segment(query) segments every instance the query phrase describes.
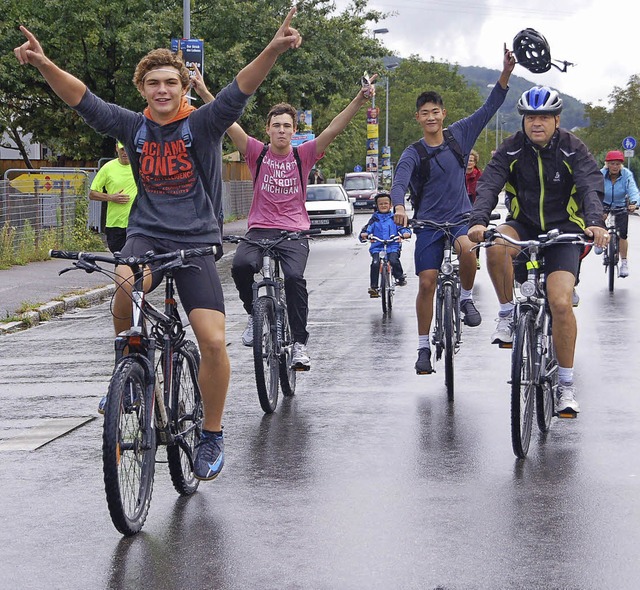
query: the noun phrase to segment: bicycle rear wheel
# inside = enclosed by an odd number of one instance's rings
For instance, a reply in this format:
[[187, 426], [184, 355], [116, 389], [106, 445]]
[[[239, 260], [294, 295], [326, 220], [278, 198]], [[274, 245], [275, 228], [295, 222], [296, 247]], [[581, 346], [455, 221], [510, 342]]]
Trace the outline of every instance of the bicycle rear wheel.
[[519, 316], [514, 335], [512, 355], [511, 398], [511, 434], [513, 451], [517, 457], [524, 458], [528, 452], [532, 430], [533, 412], [536, 387], [534, 381], [534, 361], [535, 347], [533, 327], [534, 321], [531, 311], [528, 311]]
[[549, 347], [545, 359], [545, 366], [540, 385], [536, 387], [536, 412], [538, 428], [541, 432], [545, 433], [549, 430], [554, 411], [554, 399], [557, 391], [558, 383], [558, 364], [554, 347], [551, 337], [551, 330], [549, 330], [547, 341]]
[[120, 362], [116, 368], [110, 382], [105, 410], [103, 430], [103, 470], [105, 489], [109, 511], [114, 525], [123, 535], [130, 536], [140, 531], [147, 517], [152, 493], [155, 465], [156, 442], [152, 411], [153, 403], [147, 396], [147, 380], [143, 366], [135, 359], [129, 357]]
[[456, 340], [455, 335], [455, 321], [453, 291], [452, 285], [446, 284], [443, 289], [443, 320], [444, 342], [445, 366], [445, 383], [449, 400], [453, 400], [454, 394], [454, 360]]
[[170, 408], [173, 434], [178, 438], [175, 442], [167, 447], [168, 466], [174, 487], [179, 494], [186, 496], [193, 494], [198, 488], [199, 480], [194, 476], [193, 465], [196, 444], [200, 441], [203, 413], [202, 402], [198, 382], [198, 376], [200, 361], [199, 351], [193, 341], [185, 341], [173, 355], [173, 371], [170, 401]]
[[381, 263], [380, 276], [380, 289], [382, 309], [383, 313], [385, 314], [391, 310], [388, 296], [389, 288], [389, 284], [390, 278], [388, 266], [385, 260]]
[[279, 360], [279, 369], [280, 385], [285, 396], [293, 396], [295, 393], [297, 372], [293, 367], [292, 360], [293, 340], [288, 319], [287, 310], [286, 306], [281, 309], [282, 317], [282, 328], [279, 337], [281, 341], [281, 352]]
[[609, 242], [608, 247], [608, 283], [609, 291], [612, 292], [614, 291], [614, 287], [618, 262], [617, 257], [617, 235], [613, 233]]
[[276, 409], [278, 398], [279, 361], [276, 319], [273, 300], [268, 297], [261, 297], [254, 303], [253, 314], [253, 331], [254, 337], [253, 348], [256, 383], [260, 405], [265, 413], [272, 413]]

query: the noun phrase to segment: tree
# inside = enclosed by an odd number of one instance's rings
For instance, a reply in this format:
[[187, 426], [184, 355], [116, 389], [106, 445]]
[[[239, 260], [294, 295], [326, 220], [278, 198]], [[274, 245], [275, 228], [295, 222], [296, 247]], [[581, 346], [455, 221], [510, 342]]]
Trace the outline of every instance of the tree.
[[[113, 153], [112, 140], [98, 135], [56, 97], [35, 69], [18, 65], [11, 50], [25, 40], [13, 23], [23, 23], [39, 37], [47, 54], [59, 65], [83, 81], [100, 97], [130, 109], [141, 110], [145, 105], [131, 81], [136, 63], [150, 49], [169, 46], [171, 37], [182, 37], [182, 2], [178, 0], [86, 0], [80, 4], [59, 0], [6, 0], [0, 34], [0, 102], [7, 107], [6, 119], [0, 118], [0, 127], [9, 122], [66, 157], [85, 160]], [[367, 0], [355, 0], [343, 13], [332, 15], [333, 4], [328, 0], [302, 0], [294, 24], [303, 33], [304, 43], [298, 51], [288, 53], [278, 62], [251, 102], [241, 123], [250, 134], [262, 134], [268, 110], [272, 104], [285, 101], [304, 108], [312, 108], [317, 121], [321, 121], [334, 96], [352, 97], [363, 70], [382, 55], [382, 46], [367, 35], [367, 23], [383, 17], [381, 13], [367, 9]], [[222, 3], [215, 0], [194, 1], [191, 32], [193, 37], [205, 39], [205, 80], [214, 93], [232, 81], [234, 75], [260, 52], [272, 37], [290, 6], [290, 0], [232, 0]]]

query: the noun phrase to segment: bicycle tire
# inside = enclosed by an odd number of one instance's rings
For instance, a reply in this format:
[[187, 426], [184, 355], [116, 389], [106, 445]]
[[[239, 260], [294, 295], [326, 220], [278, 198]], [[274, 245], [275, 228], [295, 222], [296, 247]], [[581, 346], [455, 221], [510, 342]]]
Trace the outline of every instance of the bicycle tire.
[[386, 262], [382, 262], [380, 270], [380, 287], [381, 301], [383, 314], [386, 314], [390, 309], [388, 305], [388, 287], [390, 276], [389, 278], [388, 268]]
[[436, 293], [435, 312], [434, 310], [435, 322], [432, 339], [435, 349], [435, 360], [439, 361], [442, 357], [444, 346], [443, 323], [443, 303], [442, 286], [440, 282], [437, 287]]
[[127, 357], [117, 365], [110, 382], [105, 410], [103, 429], [103, 473], [107, 502], [112, 521], [117, 530], [127, 536], [134, 535], [142, 529], [148, 513], [152, 494], [155, 466], [156, 442], [152, 411], [153, 403], [147, 396], [145, 369], [136, 358]]
[[444, 342], [445, 370], [445, 383], [449, 400], [453, 400], [454, 394], [454, 364], [455, 346], [456, 342], [455, 337], [455, 325], [453, 289], [452, 285], [446, 284], [443, 289], [443, 320]]
[[273, 413], [277, 406], [278, 396], [279, 362], [276, 319], [273, 300], [268, 297], [259, 297], [254, 305], [253, 314], [253, 332], [254, 336], [253, 347], [255, 375], [258, 395], [261, 407], [265, 413]]
[[285, 397], [290, 397], [294, 395], [296, 386], [297, 374], [292, 362], [293, 356], [293, 340], [289, 323], [286, 302], [281, 311], [283, 317], [281, 333], [279, 337], [281, 341], [281, 352], [279, 360], [279, 368], [280, 386]]
[[527, 311], [518, 317], [513, 341], [511, 387], [511, 435], [513, 451], [518, 458], [525, 458], [529, 449], [532, 427], [534, 398], [535, 400], [534, 363], [535, 346], [533, 329], [534, 319], [531, 311]]
[[541, 432], [545, 433], [549, 431], [554, 411], [554, 399], [557, 391], [558, 383], [558, 364], [554, 346], [552, 341], [551, 330], [549, 329], [547, 340], [549, 348], [544, 359], [545, 363], [545, 367], [541, 376], [541, 383], [536, 386], [536, 414], [538, 427]]
[[614, 290], [617, 266], [617, 235], [613, 233], [607, 247], [608, 249], [608, 284], [609, 292], [613, 292]]
[[198, 383], [198, 377], [200, 362], [200, 354], [194, 342], [187, 340], [182, 345], [173, 355], [173, 367], [172, 384], [169, 404], [171, 413], [172, 433], [181, 438], [182, 443], [176, 442], [167, 446], [167, 455], [169, 471], [174, 488], [181, 496], [189, 496], [196, 491], [200, 482], [195, 476], [193, 469], [193, 463], [195, 455], [195, 449], [200, 440], [202, 427], [203, 409], [201, 395]]

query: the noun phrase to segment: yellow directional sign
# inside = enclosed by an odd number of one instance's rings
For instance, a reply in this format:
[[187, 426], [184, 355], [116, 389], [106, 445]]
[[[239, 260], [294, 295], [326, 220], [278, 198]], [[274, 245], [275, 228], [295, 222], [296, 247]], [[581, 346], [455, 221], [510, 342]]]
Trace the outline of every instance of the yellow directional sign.
[[21, 174], [10, 181], [10, 185], [17, 190], [23, 193], [58, 194], [64, 189], [65, 192], [74, 192], [81, 191], [85, 185], [86, 175], [77, 173], [66, 174], [43, 172], [37, 173], [27, 173]]

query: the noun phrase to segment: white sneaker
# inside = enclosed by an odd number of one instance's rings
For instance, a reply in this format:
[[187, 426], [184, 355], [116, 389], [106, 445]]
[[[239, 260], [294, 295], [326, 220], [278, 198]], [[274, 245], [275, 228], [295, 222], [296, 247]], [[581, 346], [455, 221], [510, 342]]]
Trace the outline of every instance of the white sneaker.
[[580, 297], [575, 288], [573, 289], [572, 298], [572, 303], [573, 307], [577, 307], [578, 306], [580, 301]]
[[558, 386], [557, 394], [555, 404], [555, 413], [562, 417], [567, 417], [571, 415], [575, 416], [580, 410], [579, 405], [575, 398], [576, 390], [575, 386], [571, 385], [564, 385], [560, 383]]
[[242, 334], [242, 345], [249, 347], [253, 346], [253, 319], [252, 315], [249, 315], [247, 325], [244, 330]]
[[619, 272], [619, 276], [620, 278], [624, 278], [629, 276], [628, 264], [627, 260], [622, 260], [620, 266]]
[[293, 346], [292, 355], [292, 367], [297, 370], [301, 370], [305, 371], [310, 369], [310, 358], [305, 344], [298, 342], [294, 342]]
[[497, 325], [496, 329], [492, 335], [491, 340], [492, 344], [510, 344], [513, 340], [513, 313], [512, 313], [505, 317], [499, 316], [496, 319]]

